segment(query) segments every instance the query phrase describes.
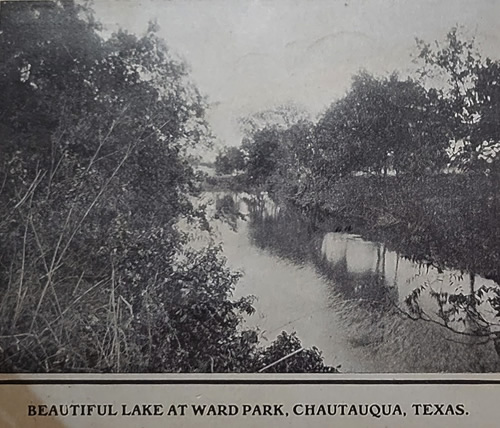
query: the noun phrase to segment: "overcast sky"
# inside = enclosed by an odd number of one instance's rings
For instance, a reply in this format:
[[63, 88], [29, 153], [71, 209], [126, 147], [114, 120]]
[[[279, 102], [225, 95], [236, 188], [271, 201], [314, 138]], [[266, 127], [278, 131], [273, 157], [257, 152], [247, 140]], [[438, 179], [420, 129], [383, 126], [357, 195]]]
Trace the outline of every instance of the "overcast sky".
[[144, 33], [149, 20], [156, 19], [161, 28], [160, 33], [172, 50], [190, 65], [192, 78], [211, 103], [208, 118], [220, 143], [227, 145], [238, 145], [241, 137], [237, 123], [237, 118], [292, 101], [303, 106], [313, 115], [317, 115], [348, 89], [352, 75], [362, 68], [377, 74], [386, 74], [398, 69], [403, 75], [411, 71], [411, 54], [415, 52], [415, 36], [430, 41], [442, 38], [453, 25], [463, 25], [480, 43], [481, 51], [494, 58], [500, 57], [497, 53], [500, 45], [500, 0], [237, 0], [95, 0], [95, 10], [100, 21], [111, 31], [119, 26], [136, 33]]

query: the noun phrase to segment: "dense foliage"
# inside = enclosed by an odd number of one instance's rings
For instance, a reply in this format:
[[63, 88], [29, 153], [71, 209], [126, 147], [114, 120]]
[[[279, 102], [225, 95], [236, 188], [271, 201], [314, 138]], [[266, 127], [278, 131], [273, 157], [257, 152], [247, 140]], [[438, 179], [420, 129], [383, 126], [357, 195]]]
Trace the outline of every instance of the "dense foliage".
[[230, 174], [241, 171], [245, 168], [245, 159], [244, 155], [242, 151], [235, 147], [229, 147], [220, 151], [217, 156], [214, 163], [216, 173], [222, 175], [226, 174]]
[[446, 103], [440, 99], [435, 91], [428, 91], [416, 81], [410, 79], [403, 81], [399, 80], [395, 74], [386, 79], [377, 79], [365, 72], [354, 77], [351, 89], [346, 96], [331, 106], [319, 121], [316, 130], [319, 148], [332, 165], [336, 175], [342, 175], [362, 172], [373, 173], [415, 174], [442, 169], [446, 164], [445, 150], [447, 143], [443, 118], [446, 110]]
[[[195, 252], [177, 223], [182, 218], [202, 228], [208, 226], [202, 212], [191, 203], [198, 193], [199, 181], [185, 155], [190, 148], [205, 144], [210, 135], [204, 118], [205, 100], [189, 81], [185, 64], [173, 58], [153, 25], [140, 37], [120, 31], [104, 39], [90, 9], [70, 1], [58, 2], [8, 2], [3, 4], [0, 37], [0, 265], [0, 371], [177, 371], [204, 372], [257, 370], [263, 350], [258, 346], [256, 332], [240, 328], [242, 316], [253, 312], [250, 298], [232, 300], [231, 295], [239, 275], [228, 270], [219, 249], [210, 247]], [[288, 351], [287, 339], [273, 346], [272, 356], [280, 358]], [[307, 357], [313, 370], [324, 368], [319, 353]]]

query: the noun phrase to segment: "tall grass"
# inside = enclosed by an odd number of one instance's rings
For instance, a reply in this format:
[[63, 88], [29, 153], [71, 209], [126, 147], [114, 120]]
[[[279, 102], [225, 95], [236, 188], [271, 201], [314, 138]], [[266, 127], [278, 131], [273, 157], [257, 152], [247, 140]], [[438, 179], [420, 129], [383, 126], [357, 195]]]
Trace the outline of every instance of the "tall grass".
[[410, 319], [401, 311], [394, 309], [382, 313], [371, 310], [356, 301], [342, 301], [340, 298], [334, 308], [340, 316], [342, 325], [350, 339], [350, 344], [371, 357], [375, 370], [395, 373], [406, 372], [428, 373], [449, 372], [459, 373], [468, 372], [499, 372], [500, 364], [492, 341], [485, 341], [479, 337], [467, 336], [461, 336], [439, 325], [421, 320], [417, 321]]

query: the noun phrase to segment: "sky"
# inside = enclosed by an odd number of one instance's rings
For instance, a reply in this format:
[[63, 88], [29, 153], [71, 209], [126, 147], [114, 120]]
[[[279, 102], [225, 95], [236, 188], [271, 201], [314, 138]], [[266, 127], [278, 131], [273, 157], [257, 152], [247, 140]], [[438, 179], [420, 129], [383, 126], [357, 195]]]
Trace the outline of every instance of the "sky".
[[362, 69], [382, 76], [397, 70], [403, 76], [413, 73], [412, 55], [416, 53], [415, 37], [429, 41], [442, 40], [452, 25], [462, 25], [466, 33], [476, 38], [482, 53], [496, 59], [500, 42], [500, 0], [220, 0], [93, 0], [97, 17], [110, 32], [120, 27], [138, 34], [145, 32], [149, 20], [156, 20], [160, 27], [160, 34], [175, 55], [181, 58], [189, 65], [192, 79], [210, 102], [207, 118], [217, 139], [217, 145], [239, 145], [242, 136], [238, 124], [240, 118], [287, 103], [293, 103], [304, 107], [314, 118], [348, 90], [353, 75]]

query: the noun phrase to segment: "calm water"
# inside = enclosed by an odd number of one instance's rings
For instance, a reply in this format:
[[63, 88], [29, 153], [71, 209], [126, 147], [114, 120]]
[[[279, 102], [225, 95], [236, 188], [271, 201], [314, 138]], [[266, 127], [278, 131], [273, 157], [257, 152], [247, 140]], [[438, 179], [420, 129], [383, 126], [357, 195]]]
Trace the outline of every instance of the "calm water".
[[[236, 295], [256, 295], [256, 313], [245, 321], [247, 326], [259, 328], [263, 343], [273, 340], [281, 331], [296, 332], [305, 346], [315, 346], [322, 350], [326, 363], [341, 367], [343, 372], [430, 372], [499, 371], [499, 359], [488, 336], [498, 330], [493, 309], [487, 301], [488, 294], [475, 295], [476, 290], [497, 287], [495, 283], [479, 276], [452, 270], [441, 271], [429, 264], [413, 262], [380, 243], [368, 241], [354, 234], [331, 231], [318, 231], [299, 214], [279, 207], [265, 196], [257, 200], [249, 195], [231, 195], [235, 207], [245, 218], [231, 218], [229, 222], [217, 221], [218, 239], [222, 242], [229, 265], [244, 274], [237, 287]], [[206, 198], [221, 199], [224, 195], [210, 194]]]

